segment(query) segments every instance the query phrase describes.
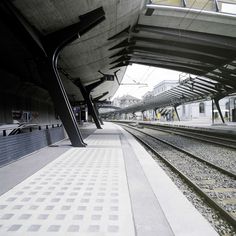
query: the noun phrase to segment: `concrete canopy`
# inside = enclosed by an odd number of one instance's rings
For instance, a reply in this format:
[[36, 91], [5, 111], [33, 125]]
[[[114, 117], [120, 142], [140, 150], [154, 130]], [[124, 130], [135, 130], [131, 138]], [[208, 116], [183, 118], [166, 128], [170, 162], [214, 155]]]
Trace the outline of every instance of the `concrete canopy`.
[[[128, 39], [116, 47], [121, 49], [118, 53], [114, 53], [112, 57], [115, 60], [111, 63], [115, 67], [134, 63], [175, 70], [200, 76], [194, 79], [190, 77], [186, 81], [175, 88], [149, 100], [129, 107], [114, 111], [113, 114], [130, 113], [169, 106], [177, 106], [182, 103], [213, 98], [220, 98], [236, 92], [236, 14], [227, 14], [223, 12], [223, 5], [217, 1], [166, 1], [152, 0], [140, 14], [139, 20], [130, 34]], [[228, 1], [224, 4], [235, 4], [235, 1]], [[112, 112], [106, 114], [112, 114]]]
[[114, 61], [110, 64], [117, 66], [135, 63], [171, 69], [201, 76], [213, 71], [217, 68], [224, 67], [234, 61], [236, 57], [236, 15], [225, 14], [217, 12], [199, 10], [190, 8], [174, 7], [151, 4], [147, 4], [146, 7], [140, 15], [138, 22], [129, 36], [129, 39], [122, 45], [117, 45], [121, 50], [117, 53], [113, 54]]
[[[83, 85], [87, 86], [99, 80], [103, 75], [97, 71], [107, 74], [114, 74], [117, 70], [118, 81], [122, 80], [127, 65], [134, 63], [176, 70], [209, 78], [221, 84], [225, 84], [235, 87], [236, 28], [236, 19], [235, 15], [218, 12], [222, 10], [222, 5], [210, 4], [205, 0], [198, 4], [191, 0], [164, 1], [173, 6], [161, 5], [162, 1], [155, 0], [153, 4], [144, 5], [145, 0], [131, 1], [122, 0], [100, 1], [90, 1], [62, 0], [58, 1], [46, 0], [15, 0], [11, 2], [19, 13], [29, 24], [36, 31], [42, 36], [46, 36], [80, 21], [78, 17], [102, 5], [107, 19], [91, 30], [66, 46], [60, 54], [58, 66], [67, 93], [71, 101], [79, 101], [84, 100], [79, 89], [74, 82], [79, 78]], [[115, 80], [104, 82], [92, 90], [92, 97], [95, 98], [105, 94], [102, 99], [108, 99], [113, 96], [118, 87], [119, 83]], [[15, 69], [19, 63], [19, 71], [22, 67], [20, 62], [15, 62]], [[28, 56], [22, 49], [21, 56], [25, 54], [25, 60]], [[25, 72], [21, 78], [25, 78]], [[40, 80], [38, 77], [33, 80]], [[9, 57], [9, 61], [13, 59]]]
[[[102, 6], [105, 12], [106, 19], [90, 31], [65, 47], [60, 55], [58, 63], [64, 85], [69, 97], [73, 97], [74, 100], [79, 101], [84, 100], [78, 88], [74, 85], [73, 80], [80, 78], [83, 84], [87, 85], [96, 81], [103, 76], [97, 71], [100, 71], [105, 74], [113, 74], [115, 69], [111, 70], [109, 64], [111, 61], [110, 57], [112, 53], [108, 49], [121, 41], [124, 35], [121, 35], [111, 40], [107, 40], [135, 23], [136, 23], [140, 10], [143, 6], [142, 0], [135, 1], [115, 0], [104, 1], [100, 0], [96, 1], [80, 1], [72, 0], [68, 1], [64, 0], [57, 1], [45, 0], [16, 0], [12, 2], [16, 8], [32, 27], [36, 29], [41, 35], [46, 35], [78, 22], [78, 16], [82, 15], [97, 8]], [[118, 87], [117, 81], [106, 81], [92, 91], [92, 96], [96, 97], [108, 91], [109, 93], [102, 99], [106, 99], [113, 96]], [[124, 66], [117, 74], [119, 80], [122, 80], [126, 68]]]

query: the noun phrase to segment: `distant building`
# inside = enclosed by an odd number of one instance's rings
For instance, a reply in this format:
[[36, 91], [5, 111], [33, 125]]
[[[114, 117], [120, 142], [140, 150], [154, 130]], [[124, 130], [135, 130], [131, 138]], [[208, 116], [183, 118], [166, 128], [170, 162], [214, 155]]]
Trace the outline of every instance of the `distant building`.
[[[190, 103], [181, 105], [177, 107], [177, 110], [180, 120], [190, 121], [195, 120], [206, 122], [211, 122], [212, 118], [212, 113], [215, 122], [220, 122], [220, 116], [214, 104], [212, 105], [212, 100], [204, 101]], [[157, 110], [156, 113], [152, 110], [148, 110], [143, 113], [139, 112], [136, 112], [135, 117], [131, 114], [122, 115], [121, 119], [139, 119], [148, 120], [171, 121], [177, 121], [177, 116], [175, 112], [173, 107], [165, 107]], [[224, 117], [225, 121], [232, 121], [236, 122], [236, 96], [232, 96], [221, 99], [219, 102], [223, 117]], [[158, 84], [154, 87], [153, 91], [150, 91], [143, 95], [142, 100], [144, 101], [149, 99], [175, 87], [180, 83], [176, 80], [164, 80]], [[134, 97], [130, 95], [125, 95], [121, 97], [113, 100], [113, 105], [123, 108], [134, 104], [140, 102], [140, 99]], [[213, 105], [213, 113], [212, 111], [212, 107]]]
[[[200, 120], [210, 122], [212, 119], [212, 112], [215, 121], [221, 121], [220, 116], [216, 107], [213, 102], [213, 113], [212, 110], [212, 102], [210, 99], [209, 101], [205, 101], [188, 104], [184, 104], [179, 106], [177, 109], [180, 119], [181, 120]], [[226, 97], [220, 100], [219, 102], [222, 114], [226, 122], [227, 121], [236, 121], [236, 96], [231, 96], [233, 97]]]
[[[141, 101], [141, 99], [139, 99], [133, 96], [129, 95], [123, 95], [122, 97], [118, 97], [113, 100], [112, 105], [118, 107], [122, 108], [130, 106]], [[131, 114], [123, 114], [121, 118], [120, 116], [120, 119], [132, 119], [133, 117], [133, 115]]]
[[179, 84], [178, 80], [163, 80], [163, 81], [159, 83], [155, 86], [154, 85], [153, 91], [153, 95], [155, 96], [174, 87], [175, 87]]
[[[210, 122], [212, 119], [212, 112], [215, 122], [220, 121], [220, 117], [217, 109], [213, 103], [213, 113], [212, 110], [212, 100], [209, 101], [204, 101], [186, 104], [180, 105], [177, 109], [180, 120], [200, 120]], [[173, 107], [162, 108], [158, 109], [156, 114], [152, 111], [145, 111], [143, 119], [147, 120], [151, 120], [170, 121], [177, 120], [177, 116], [174, 111]], [[235, 96], [231, 97], [227, 97], [220, 100], [219, 102], [223, 116], [226, 121], [236, 121], [236, 97]], [[155, 86], [152, 92], [153, 96], [156, 96], [178, 85], [180, 81], [174, 80], [164, 80]], [[144, 99], [148, 99], [148, 95], [145, 94]]]
[[[179, 84], [178, 80], [163, 80], [163, 81], [154, 86], [153, 91], [150, 91], [146, 93], [143, 97], [143, 99], [144, 101], [149, 99], [162, 93], [170, 89], [171, 89]], [[144, 112], [143, 117], [144, 120], [156, 120], [156, 119], [160, 120], [161, 116], [161, 113], [159, 112], [158, 111], [156, 115], [153, 110], [148, 110]], [[171, 111], [167, 113], [166, 112], [167, 116], [166, 117], [162, 117], [163, 120], [170, 119], [171, 119], [171, 115], [172, 111]]]
[[150, 91], [146, 92], [142, 97], [143, 102], [144, 101], [154, 97], [154, 91]]
[[118, 97], [113, 100], [112, 104], [115, 106], [122, 108], [130, 106], [141, 101], [141, 100], [133, 96], [129, 95], [123, 95], [122, 97]]

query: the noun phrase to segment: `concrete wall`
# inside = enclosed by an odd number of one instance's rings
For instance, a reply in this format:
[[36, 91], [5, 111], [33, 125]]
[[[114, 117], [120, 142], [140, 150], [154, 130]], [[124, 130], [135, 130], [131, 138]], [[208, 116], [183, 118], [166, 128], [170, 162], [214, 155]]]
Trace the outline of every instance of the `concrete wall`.
[[[8, 93], [8, 94], [1, 92], [0, 97], [0, 124], [6, 124], [13, 123], [13, 119], [12, 112], [14, 111], [18, 113], [28, 113], [29, 119], [28, 121], [32, 123], [43, 124], [45, 124], [58, 123], [59, 121], [56, 116], [54, 109], [54, 107], [52, 103], [47, 101], [44, 101], [43, 98], [30, 96], [19, 94], [13, 94]], [[18, 119], [19, 122], [25, 122], [27, 121], [23, 119], [23, 115], [22, 118]]]
[[[187, 120], [202, 119], [209, 120], [209, 122], [212, 118], [212, 101], [210, 100], [211, 101], [206, 101], [202, 102], [205, 104], [205, 111], [204, 113], [200, 113], [199, 110], [199, 102], [195, 103], [182, 105], [177, 108], [179, 115], [181, 120]], [[227, 122], [229, 119], [229, 115], [230, 115], [230, 121], [232, 121], [232, 109], [235, 108], [234, 101], [235, 98], [231, 98], [229, 99], [228, 97], [220, 100], [219, 102], [223, 116]], [[220, 118], [218, 112], [216, 108], [214, 108], [215, 118], [216, 122], [218, 119], [220, 122]], [[230, 114], [229, 114], [229, 110], [226, 107], [226, 103], [229, 102], [230, 102]], [[184, 106], [185, 108], [185, 113], [184, 110]]]
[[67, 136], [65, 136], [64, 128], [62, 127], [55, 127], [57, 128], [52, 128], [45, 130], [38, 130], [31, 132], [8, 136], [0, 136], [0, 166], [7, 164], [20, 158], [23, 156], [33, 152], [39, 149], [54, 143], [63, 139]]

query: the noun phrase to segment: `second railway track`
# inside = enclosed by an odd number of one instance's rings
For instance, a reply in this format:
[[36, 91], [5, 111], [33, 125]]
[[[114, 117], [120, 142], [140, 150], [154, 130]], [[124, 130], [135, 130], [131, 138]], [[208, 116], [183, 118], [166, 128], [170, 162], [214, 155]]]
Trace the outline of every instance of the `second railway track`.
[[190, 185], [194, 188], [197, 193], [203, 197], [213, 208], [219, 212], [222, 216], [232, 227], [236, 228], [236, 175], [232, 172], [203, 159], [192, 153], [189, 153], [174, 145], [152, 135], [147, 132], [134, 127], [130, 127], [126, 125], [122, 125], [123, 127], [153, 152], [157, 157], [162, 159], [170, 168], [176, 172]]
[[139, 123], [142, 125], [147, 128], [155, 129], [156, 130], [173, 134], [193, 139], [213, 144], [218, 145], [224, 147], [230, 148], [235, 150], [236, 148], [236, 139], [235, 135], [212, 132], [211, 130], [203, 130], [199, 129], [187, 128], [168, 126], [156, 125], [145, 123]]

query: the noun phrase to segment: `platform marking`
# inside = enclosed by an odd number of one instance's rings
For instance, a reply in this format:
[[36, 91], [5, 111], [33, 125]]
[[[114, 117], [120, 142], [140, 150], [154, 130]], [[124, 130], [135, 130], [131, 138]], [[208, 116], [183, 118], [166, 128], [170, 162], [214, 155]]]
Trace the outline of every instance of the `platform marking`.
[[102, 147], [121, 147], [121, 145], [119, 135], [116, 135], [112, 133], [111, 134], [107, 134], [97, 133], [95, 131], [95, 135], [91, 135], [87, 138], [86, 139], [86, 143], [91, 146]]
[[0, 197], [0, 236], [45, 235], [94, 235], [98, 236], [103, 235], [126, 235], [131, 236], [135, 235], [130, 203], [123, 157], [121, 149], [115, 148], [106, 149], [101, 148], [97, 149], [91, 148], [73, 148], [68, 151], [39, 171]]

